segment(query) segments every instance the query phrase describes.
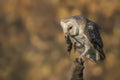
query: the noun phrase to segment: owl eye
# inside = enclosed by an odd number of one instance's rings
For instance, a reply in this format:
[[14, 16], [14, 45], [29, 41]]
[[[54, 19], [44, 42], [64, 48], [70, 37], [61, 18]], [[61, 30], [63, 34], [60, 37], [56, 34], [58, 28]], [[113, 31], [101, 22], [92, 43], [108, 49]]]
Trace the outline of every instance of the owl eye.
[[70, 26], [68, 29], [68, 31], [72, 29], [73, 26]]

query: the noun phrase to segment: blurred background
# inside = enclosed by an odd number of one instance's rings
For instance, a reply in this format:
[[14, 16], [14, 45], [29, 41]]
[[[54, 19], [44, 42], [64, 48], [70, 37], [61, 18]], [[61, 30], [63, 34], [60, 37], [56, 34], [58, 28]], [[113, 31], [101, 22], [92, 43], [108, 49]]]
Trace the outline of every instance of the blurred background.
[[105, 62], [102, 64], [95, 64], [91, 62], [87, 61], [85, 65], [86, 65], [85, 74], [84, 76], [85, 80], [119, 80], [120, 78], [120, 23], [120, 0], [0, 0], [0, 80], [68, 80], [68, 78], [72, 61], [71, 60], [67, 53], [67, 49], [65, 43], [65, 41], [62, 30], [59, 23], [61, 18], [65, 18], [69, 16], [77, 15], [81, 15], [85, 16], [99, 24], [101, 27], [101, 31], [104, 44], [104, 49], [107, 57]]

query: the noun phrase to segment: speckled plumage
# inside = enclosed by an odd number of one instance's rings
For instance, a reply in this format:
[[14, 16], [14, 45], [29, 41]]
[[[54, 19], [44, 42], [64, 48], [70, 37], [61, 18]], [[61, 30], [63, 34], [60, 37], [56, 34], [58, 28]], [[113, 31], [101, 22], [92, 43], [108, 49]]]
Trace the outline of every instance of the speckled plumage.
[[[97, 62], [105, 59], [105, 57], [103, 49], [103, 44], [100, 34], [98, 25], [94, 22], [93, 22], [85, 17], [83, 16], [73, 16], [71, 17], [60, 20], [62, 21], [60, 22], [65, 36], [66, 36], [66, 41], [68, 37], [71, 40], [69, 40], [71, 44], [71, 45], [75, 45], [76, 46], [76, 50], [80, 53], [81, 53], [80, 57], [86, 57], [91, 60]], [[69, 45], [69, 41], [67, 44]], [[71, 51], [70, 49], [69, 52]]]

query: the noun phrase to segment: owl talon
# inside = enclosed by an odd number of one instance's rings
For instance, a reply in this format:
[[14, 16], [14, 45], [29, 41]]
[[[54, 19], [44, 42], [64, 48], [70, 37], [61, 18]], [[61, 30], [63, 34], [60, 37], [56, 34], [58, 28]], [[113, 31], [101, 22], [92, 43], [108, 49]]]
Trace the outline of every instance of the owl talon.
[[79, 59], [81, 61], [85, 61], [85, 60], [83, 56], [79, 56], [78, 60]]

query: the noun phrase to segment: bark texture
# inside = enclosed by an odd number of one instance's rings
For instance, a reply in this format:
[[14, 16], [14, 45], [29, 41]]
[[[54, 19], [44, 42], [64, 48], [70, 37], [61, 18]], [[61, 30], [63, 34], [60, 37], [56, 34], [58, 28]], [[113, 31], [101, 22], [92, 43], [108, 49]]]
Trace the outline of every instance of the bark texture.
[[80, 61], [77, 57], [73, 62], [72, 66], [71, 71], [70, 79], [68, 80], [84, 80], [83, 77], [84, 63], [84, 62], [81, 58]]

